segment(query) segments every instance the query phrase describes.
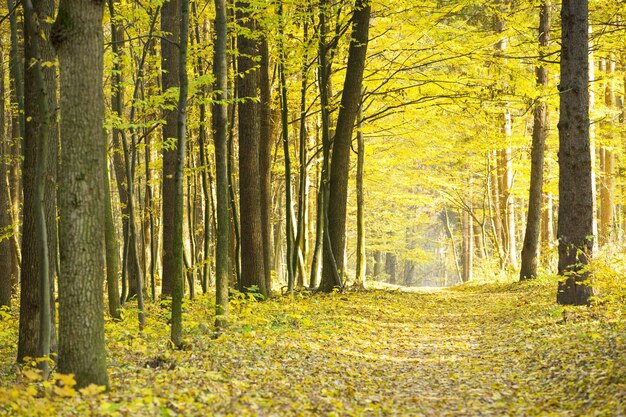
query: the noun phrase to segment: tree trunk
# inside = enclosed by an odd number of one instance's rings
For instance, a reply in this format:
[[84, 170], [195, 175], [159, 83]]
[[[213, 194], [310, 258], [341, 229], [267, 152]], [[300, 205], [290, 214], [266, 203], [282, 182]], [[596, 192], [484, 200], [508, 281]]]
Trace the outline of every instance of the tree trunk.
[[104, 178], [104, 193], [105, 215], [105, 221], [104, 225], [105, 229], [106, 253], [105, 252], [106, 266], [106, 275], [109, 315], [116, 320], [122, 320], [119, 287], [119, 279], [120, 267], [119, 250], [113, 216], [108, 165], [108, 162], [105, 151], [104, 168], [103, 172]]
[[362, 108], [359, 111], [359, 117], [357, 137], [357, 164], [356, 183], [357, 205], [357, 248], [356, 271], [356, 286], [365, 287], [366, 273], [366, 258], [365, 235], [364, 201], [363, 188], [364, 162], [365, 153], [364, 136], [362, 130]]
[[278, 5], [279, 21], [279, 46], [280, 60], [278, 65], [278, 69], [280, 81], [281, 125], [281, 135], [283, 147], [285, 174], [285, 221], [287, 281], [288, 290], [293, 291], [295, 284], [295, 254], [297, 253], [292, 232], [293, 225], [292, 220], [293, 203], [291, 179], [291, 160], [289, 144], [288, 121], [288, 116], [289, 108], [287, 100], [287, 91], [285, 71], [284, 67], [286, 55], [282, 41], [284, 34], [284, 25], [282, 1], [279, 1]]
[[469, 282], [472, 278], [473, 256], [474, 251], [473, 248], [473, 221], [470, 213], [466, 211], [462, 211], [460, 214], [462, 221], [463, 236], [462, 247], [462, 282]]
[[259, 105], [257, 101], [259, 84], [259, 72], [256, 66], [255, 59], [259, 54], [257, 41], [249, 37], [257, 28], [256, 22], [252, 15], [251, 4], [247, 1], [237, 1], [237, 19], [248, 34], [240, 33], [237, 37], [239, 55], [237, 59], [238, 71], [243, 76], [237, 81], [239, 128], [239, 177], [240, 199], [241, 260], [241, 280], [240, 285], [243, 290], [249, 291], [253, 288], [266, 298], [268, 294], [265, 283], [264, 259], [261, 211], [261, 199], [259, 175], [260, 121]]
[[174, 236], [172, 236], [173, 246], [173, 259], [175, 274], [172, 278], [171, 343], [179, 349], [182, 345], [182, 311], [183, 287], [183, 259], [184, 255], [183, 228], [183, 189], [186, 143], [186, 113], [188, 89], [188, 82], [186, 66], [187, 58], [189, 19], [189, 0], [180, 0], [180, 16], [179, 59], [179, 93], [177, 123], [177, 158], [175, 176], [174, 211]]
[[[521, 280], [529, 279], [537, 277], [537, 271], [539, 260], [542, 200], [542, 196], [545, 143], [548, 131], [548, 111], [546, 101], [542, 98], [535, 104], [531, 156], [531, 172], [527, 221], [522, 253], [520, 276]], [[539, 40], [540, 60], [549, 45], [550, 41], [551, 15], [551, 0], [543, 0], [540, 15]], [[539, 88], [546, 88], [548, 84], [548, 69], [543, 65], [539, 64], [536, 69], [537, 84]]]
[[371, 6], [368, 0], [356, 0], [352, 20], [353, 30], [348, 55], [346, 75], [333, 145], [332, 163], [330, 174], [330, 190], [328, 206], [328, 224], [325, 231], [329, 234], [325, 242], [331, 244], [324, 251], [324, 258], [322, 278], [320, 285], [320, 291], [329, 292], [334, 288], [344, 286], [342, 277], [345, 273], [344, 259], [347, 192], [352, 136], [361, 96], [362, 81], [367, 49]]
[[397, 280], [396, 272], [397, 272], [397, 256], [391, 253], [386, 253], [385, 270], [386, 275], [387, 274], [388, 278], [388, 282], [392, 284], [396, 284]]
[[[0, 307], [11, 307], [11, 302], [13, 289], [12, 270], [11, 238], [7, 237], [0, 238]], [[0, 168], [0, 172], [5, 173], [9, 170], [10, 150], [10, 144], [5, 134], [5, 88], [4, 67], [0, 65], [0, 127]], [[13, 224], [10, 212], [11, 209], [10, 204], [9, 185], [6, 178], [2, 177], [0, 181], [0, 234], [4, 235], [12, 233]], [[4, 62], [4, 57], [0, 44], [0, 62]]]
[[103, 299], [104, 243], [104, 192], [103, 177], [104, 139], [102, 135], [104, 110], [103, 83], [103, 2], [90, 0], [61, 0], [57, 17], [52, 29], [51, 38], [58, 54], [60, 66], [60, 97], [61, 119], [60, 129], [63, 140], [60, 156], [59, 185], [59, 233], [61, 268], [59, 280], [59, 339], [58, 372], [68, 374], [74, 374], [78, 388], [93, 384], [108, 386], [104, 332]]
[[[613, 135], [608, 131], [605, 142], [609, 145], [602, 146], [600, 150], [601, 158], [601, 167], [602, 171], [600, 195], [600, 223], [601, 227], [599, 235], [600, 240], [599, 244], [603, 246], [612, 242], [614, 233], [615, 193], [615, 183], [614, 178], [615, 156], [612, 147]], [[604, 87], [604, 102], [608, 110], [615, 107], [615, 83], [613, 79], [615, 68], [615, 59], [611, 56], [604, 64], [607, 81]], [[609, 131], [612, 127], [612, 121], [602, 123], [604, 127]]]
[[374, 269], [373, 276], [375, 279], [379, 278], [383, 268], [382, 259], [382, 252], [378, 250], [374, 251]]
[[[56, 275], [57, 245], [56, 179], [57, 149], [56, 143], [58, 139], [56, 117], [50, 112], [57, 107], [56, 92], [56, 73], [54, 68], [25, 64], [25, 73], [24, 106], [26, 121], [24, 140], [23, 184], [24, 196], [23, 200], [22, 263], [20, 282], [20, 335], [18, 345], [18, 360], [22, 360], [25, 356], [37, 357], [40, 341], [38, 335], [42, 330], [39, 325], [41, 313], [53, 320], [55, 315], [51, 309], [49, 313], [41, 310], [43, 306], [40, 297], [41, 274], [44, 269], [47, 275], [46, 281], [49, 288], [45, 291], [52, 300], [47, 302], [47, 306], [54, 305], [54, 280]], [[54, 61], [55, 57], [54, 51], [49, 42], [50, 24], [41, 18], [38, 25], [45, 34], [45, 38], [32, 38], [35, 28], [25, 31], [25, 62], [29, 63], [34, 60]], [[33, 1], [31, 13], [41, 17], [54, 16], [54, 5], [52, 1]], [[54, 320], [49, 328], [50, 345], [55, 346]], [[46, 260], [42, 256], [43, 249], [39, 242], [43, 235], [46, 240]], [[44, 217], [39, 219], [41, 209]], [[38, 172], [42, 166], [45, 172]]]
[[265, 34], [260, 40], [260, 94], [261, 98], [260, 107], [261, 116], [260, 123], [259, 173], [260, 183], [261, 205], [261, 220], [263, 243], [263, 253], [265, 277], [265, 284], [268, 294], [271, 295], [272, 279], [272, 259], [273, 255], [272, 238], [272, 226], [271, 211], [272, 207], [271, 184], [271, 169], [273, 141], [273, 133], [271, 105], [272, 101], [271, 94], [269, 51], [267, 36]]
[[[177, 128], [178, 118], [176, 109], [163, 109], [163, 116], [165, 122], [163, 129], [163, 142], [162, 207], [162, 296], [172, 296], [173, 280], [177, 273], [175, 264], [174, 245], [175, 226], [174, 222], [175, 200], [175, 180], [177, 161], [177, 151], [172, 144], [177, 138]], [[179, 49], [178, 45], [180, 25], [180, 0], [168, 0], [163, 5], [161, 11], [161, 29], [166, 35], [161, 41], [162, 92], [172, 88], [179, 87]]]
[[228, 98], [228, 63], [227, 50], [228, 34], [226, 0], [215, 0], [216, 15], [215, 20], [215, 39], [213, 69], [215, 77], [215, 84], [216, 98], [212, 105], [212, 122], [214, 133], [216, 177], [216, 215], [217, 219], [216, 262], [216, 326], [223, 327], [227, 325], [228, 309], [229, 265], [229, 238], [230, 226], [228, 164], [227, 130], [228, 126], [228, 106], [226, 102]]
[[562, 31], [560, 99], [559, 140], [559, 205], [558, 228], [559, 254], [558, 273], [565, 279], [558, 285], [557, 302], [561, 304], [580, 305], [588, 304], [593, 292], [588, 282], [589, 272], [586, 267], [593, 253], [593, 209], [592, 174], [589, 128], [589, 101], [588, 84], [589, 80], [588, 55], [588, 0], [563, 0], [561, 13]]

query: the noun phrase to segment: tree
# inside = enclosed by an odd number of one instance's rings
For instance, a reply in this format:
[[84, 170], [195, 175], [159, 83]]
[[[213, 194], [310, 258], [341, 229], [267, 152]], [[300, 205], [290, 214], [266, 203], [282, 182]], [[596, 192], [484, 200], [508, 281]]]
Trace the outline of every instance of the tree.
[[[25, 72], [24, 104], [25, 116], [23, 179], [22, 264], [20, 278], [20, 332], [18, 344], [18, 360], [28, 357], [39, 357], [40, 331], [45, 330], [53, 347], [55, 334], [53, 325], [47, 324], [47, 330], [40, 328], [40, 315], [46, 315], [53, 322], [54, 310], [42, 311], [47, 307], [41, 302], [41, 281], [45, 272], [47, 286], [46, 293], [48, 298], [53, 294], [57, 255], [56, 172], [58, 135], [55, 115], [51, 113], [57, 106], [56, 93], [56, 76], [54, 67], [41, 63], [54, 61], [54, 50], [47, 40], [50, 32], [50, 25], [44, 17], [54, 15], [54, 2], [36, 0], [32, 2], [32, 10], [25, 7]], [[40, 30], [45, 36], [39, 36]]]
[[[541, 96], [535, 105], [533, 116], [534, 122], [533, 126], [531, 162], [531, 174], [526, 229], [522, 251], [520, 278], [522, 280], [536, 277], [539, 260], [539, 248], [541, 225], [542, 196], [545, 144], [548, 126], [548, 113], [547, 104]], [[551, 0], [542, 0], [539, 32], [540, 60], [545, 54], [545, 50], [550, 42], [551, 8]], [[548, 86], [548, 71], [544, 64], [538, 63], [536, 71], [537, 84], [539, 88]]]
[[[0, 131], [0, 172], [3, 179], [0, 185], [0, 292], [0, 307], [10, 307], [13, 289], [12, 288], [11, 265], [12, 261], [11, 252], [11, 242], [8, 236], [13, 226], [10, 214], [10, 197], [8, 183], [4, 178], [8, 177], [9, 164], [7, 163], [10, 157], [10, 146], [9, 142], [5, 136], [5, 130], [3, 127]], [[5, 95], [4, 68], [0, 65], [0, 126], [5, 126]], [[3, 62], [3, 55], [0, 50], [0, 62]]]
[[227, 133], [228, 123], [228, 60], [227, 53], [228, 33], [226, 0], [215, 0], [216, 15], [215, 20], [215, 41], [213, 67], [215, 78], [215, 99], [212, 105], [212, 124], [214, 135], [216, 178], [216, 214], [217, 218], [216, 263], [216, 326], [221, 327], [225, 326], [228, 313], [229, 267], [229, 239], [230, 225]]
[[348, 61], [341, 102], [333, 145], [330, 178], [330, 192], [328, 206], [328, 225], [326, 231], [328, 237], [324, 243], [330, 242], [330, 247], [324, 250], [324, 260], [322, 278], [320, 285], [320, 291], [329, 292], [334, 288], [343, 286], [341, 276], [345, 274], [344, 256], [345, 252], [345, 237], [347, 197], [349, 166], [352, 138], [356, 118], [361, 98], [361, 90], [367, 50], [371, 5], [368, 0], [356, 0], [352, 20], [352, 35], [348, 55]]
[[[175, 181], [176, 169], [178, 156], [175, 147], [171, 144], [177, 139], [177, 112], [175, 108], [168, 108], [163, 110], [163, 117], [165, 121], [163, 128], [163, 162], [162, 185], [162, 269], [162, 295], [171, 297], [173, 288], [173, 280], [176, 273], [176, 267], [174, 261], [174, 241]], [[162, 90], [165, 94], [170, 88], [179, 87], [179, 57], [178, 42], [180, 35], [180, 0], [168, 0], [163, 5], [161, 11], [161, 29], [163, 33], [161, 43]]]
[[564, 0], [561, 8], [562, 39], [560, 69], [561, 75], [559, 88], [560, 96], [559, 139], [559, 208], [558, 229], [559, 251], [558, 273], [564, 278], [559, 284], [557, 298], [558, 304], [579, 305], [588, 304], [593, 293], [592, 288], [587, 281], [590, 276], [587, 266], [593, 253], [593, 202], [589, 129], [589, 98], [588, 87], [589, 79], [588, 56], [588, 0]]
[[96, 0], [61, 0], [50, 38], [57, 52], [60, 65], [60, 129], [62, 141], [59, 163], [59, 237], [60, 247], [58, 372], [74, 375], [79, 388], [91, 384], [108, 385], [104, 334], [103, 299], [104, 247], [104, 196], [103, 171], [105, 142], [102, 134], [104, 110], [103, 83], [103, 2]]
[[183, 259], [184, 255], [183, 228], [183, 188], [186, 142], [186, 113], [188, 89], [188, 82], [186, 66], [187, 62], [187, 56], [189, 24], [189, 0], [180, 0], [181, 11], [179, 53], [179, 82], [180, 88], [179, 92], [177, 128], [177, 158], [175, 180], [174, 219], [173, 254], [175, 270], [175, 274], [172, 278], [172, 313], [171, 340], [174, 346], [182, 347], [182, 309], [183, 287]]
[[254, 289], [264, 296], [268, 295], [265, 278], [260, 187], [259, 164], [260, 131], [259, 84], [259, 70], [255, 61], [259, 54], [258, 42], [253, 36], [257, 26], [249, 1], [237, 1], [236, 5], [238, 22], [242, 29], [237, 37], [238, 51], [237, 59], [238, 71], [241, 76], [237, 82], [238, 107], [239, 159], [240, 219], [241, 241], [241, 276], [240, 289], [246, 291]]

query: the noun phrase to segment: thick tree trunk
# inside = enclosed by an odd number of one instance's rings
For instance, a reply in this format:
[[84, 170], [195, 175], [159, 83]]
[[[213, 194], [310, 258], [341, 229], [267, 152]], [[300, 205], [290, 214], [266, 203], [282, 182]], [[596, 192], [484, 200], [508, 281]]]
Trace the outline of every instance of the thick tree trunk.
[[238, 72], [243, 76], [237, 81], [239, 128], [239, 177], [240, 199], [241, 261], [241, 280], [240, 285], [243, 290], [249, 290], [253, 288], [265, 297], [268, 295], [265, 278], [263, 242], [261, 212], [261, 199], [259, 175], [260, 120], [259, 105], [257, 101], [259, 84], [259, 72], [256, 66], [255, 59], [259, 54], [259, 48], [256, 40], [249, 37], [258, 28], [251, 12], [251, 4], [247, 1], [237, 1], [237, 19], [242, 27], [251, 32], [247, 34], [240, 33], [237, 38], [238, 46]]
[[[175, 179], [177, 160], [177, 151], [172, 144], [177, 139], [177, 109], [163, 109], [163, 115], [165, 122], [163, 129], [163, 141], [169, 145], [163, 147], [162, 200], [162, 296], [172, 296], [173, 280], [176, 273], [176, 267], [174, 261], [174, 241]], [[163, 5], [161, 11], [161, 30], [166, 33], [161, 41], [162, 88], [164, 92], [171, 88], [179, 87], [179, 54], [178, 41], [180, 34], [180, 0], [168, 0]]]
[[588, 55], [588, 0], [563, 0], [561, 13], [562, 31], [560, 99], [559, 140], [559, 217], [558, 224], [559, 256], [558, 273], [565, 279], [558, 284], [557, 303], [564, 304], [582, 305], [588, 304], [593, 292], [588, 282], [589, 271], [585, 268], [593, 254], [593, 209], [592, 174], [589, 129], [589, 101], [588, 84], [589, 80]]
[[342, 277], [345, 273], [344, 257], [345, 251], [345, 234], [347, 195], [352, 136], [361, 96], [362, 81], [367, 49], [371, 6], [368, 0], [356, 0], [352, 20], [352, 36], [349, 49], [346, 75], [333, 145], [332, 163], [330, 174], [330, 190], [328, 206], [328, 224], [325, 231], [329, 234], [324, 243], [330, 243], [329, 247], [324, 250], [324, 258], [322, 278], [320, 285], [320, 291], [329, 292], [334, 288], [344, 286]]
[[217, 219], [216, 262], [216, 323], [217, 327], [223, 327], [227, 324], [228, 308], [229, 267], [229, 238], [230, 226], [228, 164], [227, 132], [228, 128], [228, 106], [226, 102], [228, 95], [228, 63], [227, 50], [228, 34], [226, 0], [215, 0], [216, 17], [215, 22], [215, 40], [213, 69], [215, 77], [215, 84], [216, 98], [212, 106], [212, 122], [214, 133], [216, 177], [216, 215]]
[[61, 136], [63, 140], [60, 156], [59, 198], [59, 233], [61, 269], [59, 280], [59, 340], [58, 371], [67, 374], [74, 374], [78, 388], [91, 384], [108, 385], [104, 331], [103, 281], [104, 265], [104, 199], [103, 170], [105, 141], [102, 134], [104, 110], [103, 83], [103, 2], [91, 0], [61, 0], [57, 17], [52, 29], [51, 38], [58, 54], [60, 65], [60, 80]]
[[[523, 280], [537, 277], [537, 271], [539, 260], [542, 203], [545, 142], [548, 131], [548, 111], [546, 101], [542, 98], [535, 104], [531, 157], [531, 173], [527, 219], [526, 228], [522, 252], [520, 279]], [[539, 37], [540, 51], [544, 51], [549, 46], [551, 21], [551, 0], [543, 0], [540, 16]], [[540, 64], [536, 69], [537, 84], [540, 89], [548, 86], [548, 71], [546, 67]], [[544, 52], [540, 52], [540, 56], [544, 56]]]

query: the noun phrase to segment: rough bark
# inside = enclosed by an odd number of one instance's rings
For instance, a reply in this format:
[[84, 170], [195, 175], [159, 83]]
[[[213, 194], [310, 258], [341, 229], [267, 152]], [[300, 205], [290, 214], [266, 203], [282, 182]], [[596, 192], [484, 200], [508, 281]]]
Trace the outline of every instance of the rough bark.
[[[162, 296], [172, 296], [173, 280], [176, 273], [174, 261], [174, 245], [173, 238], [174, 234], [175, 184], [175, 177], [177, 161], [177, 152], [174, 145], [177, 137], [177, 109], [163, 109], [163, 116], [165, 123], [162, 128], [163, 138], [162, 202]], [[171, 88], [179, 87], [179, 58], [178, 41], [180, 34], [180, 0], [169, 0], [164, 3], [161, 10], [161, 28], [164, 37], [161, 41], [162, 90], [165, 92]]]
[[[56, 179], [57, 149], [56, 142], [58, 138], [55, 114], [51, 113], [57, 108], [56, 91], [56, 75], [54, 67], [31, 64], [42, 60], [50, 62], [55, 60], [54, 50], [48, 41], [50, 32], [50, 26], [43, 17], [54, 16], [54, 1], [32, 1], [33, 13], [42, 17], [37, 24], [41, 29], [25, 30], [24, 108], [26, 121], [23, 146], [24, 158], [22, 170], [23, 180], [22, 263], [20, 278], [20, 328], [18, 344], [18, 361], [27, 356], [37, 358], [40, 341], [38, 335], [42, 330], [39, 325], [42, 305], [39, 290], [42, 270], [47, 270], [48, 298], [52, 297], [49, 305], [54, 305], [54, 280], [56, 275], [57, 245]], [[47, 244], [45, 262], [40, 244], [42, 223]], [[41, 30], [46, 34], [46, 38], [33, 39], [32, 34], [36, 30]], [[56, 343], [53, 322], [50, 327], [50, 343], [54, 347]], [[40, 203], [44, 214], [44, 219], [39, 218]], [[43, 197], [39, 196], [39, 187], [43, 187]], [[54, 317], [54, 312], [50, 310], [51, 321]], [[41, 167], [45, 168], [45, 173], [39, 171]]]
[[[531, 155], [531, 173], [526, 228], [522, 250], [520, 277], [521, 280], [536, 278], [539, 261], [543, 183], [545, 141], [548, 131], [548, 112], [547, 105], [544, 99], [540, 98], [537, 102], [534, 109], [533, 128]], [[544, 55], [544, 50], [549, 46], [551, 21], [551, 0], [543, 0], [541, 8], [540, 17], [539, 36], [540, 58]], [[545, 65], [539, 64], [536, 69], [537, 84], [540, 89], [548, 86], [548, 71]]]
[[336, 131], [333, 143], [332, 159], [330, 174], [330, 189], [328, 207], [328, 224], [326, 230], [330, 247], [324, 250], [324, 261], [320, 291], [329, 292], [334, 288], [342, 286], [343, 282], [341, 276], [345, 274], [344, 256], [345, 252], [345, 235], [347, 194], [352, 136], [361, 96], [362, 81], [367, 49], [371, 6], [368, 0], [356, 0], [352, 20], [352, 35], [348, 55], [348, 61]]
[[239, 55], [237, 59], [238, 71], [242, 75], [237, 83], [238, 105], [239, 167], [241, 254], [241, 275], [240, 288], [247, 291], [253, 288], [265, 297], [268, 295], [265, 282], [264, 259], [261, 212], [261, 199], [259, 175], [260, 117], [258, 100], [259, 94], [259, 73], [255, 60], [259, 53], [257, 41], [248, 35], [256, 30], [257, 25], [251, 13], [251, 4], [247, 1], [237, 1], [237, 19], [239, 23], [249, 34], [240, 33], [237, 38]]
[[559, 252], [558, 272], [564, 279], [559, 284], [556, 301], [561, 304], [580, 305], [588, 304], [593, 293], [592, 288], [587, 281], [590, 275], [586, 267], [593, 253], [593, 201], [589, 128], [589, 101], [588, 84], [589, 80], [588, 55], [588, 0], [563, 0], [561, 14], [562, 30], [560, 99], [559, 140], [559, 205], [558, 228]]
[[104, 110], [103, 83], [103, 2], [91, 0], [61, 0], [58, 14], [51, 33], [51, 39], [59, 57], [60, 71], [61, 144], [58, 194], [59, 208], [60, 275], [59, 280], [59, 339], [58, 372], [74, 375], [79, 388], [91, 384], [108, 385], [104, 331], [103, 281], [104, 269], [104, 200], [103, 170], [105, 141], [102, 134]]

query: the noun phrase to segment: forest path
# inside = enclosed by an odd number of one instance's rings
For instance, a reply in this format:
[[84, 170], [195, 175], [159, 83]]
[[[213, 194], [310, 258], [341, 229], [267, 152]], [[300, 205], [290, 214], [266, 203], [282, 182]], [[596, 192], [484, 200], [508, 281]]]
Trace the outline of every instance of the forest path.
[[[107, 333], [112, 391], [98, 396], [84, 395], [31, 399], [25, 415], [240, 416], [527, 416], [536, 415], [577, 416], [581, 415], [620, 416], [626, 411], [626, 325], [623, 305], [565, 310], [553, 303], [555, 282], [480, 286], [473, 285], [441, 290], [412, 292], [379, 290], [326, 295], [281, 297], [261, 303], [247, 301], [243, 297], [232, 301], [232, 324], [228, 331], [215, 339], [211, 337], [210, 320], [212, 309], [206, 299], [186, 304], [187, 350], [173, 351], [167, 346], [168, 329], [157, 308], [150, 312], [147, 330], [139, 337], [128, 318], [125, 323], [107, 323]], [[0, 398], [18, 394], [0, 392]]]

